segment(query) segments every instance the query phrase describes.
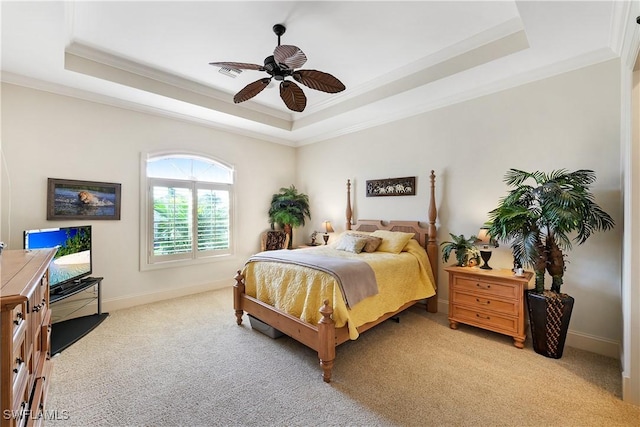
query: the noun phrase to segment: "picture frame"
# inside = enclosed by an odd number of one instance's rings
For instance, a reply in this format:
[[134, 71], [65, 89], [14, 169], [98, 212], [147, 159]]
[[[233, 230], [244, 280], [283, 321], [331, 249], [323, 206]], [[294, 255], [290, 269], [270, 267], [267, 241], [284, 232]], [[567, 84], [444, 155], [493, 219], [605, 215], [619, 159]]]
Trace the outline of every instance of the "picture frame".
[[47, 203], [47, 220], [120, 220], [121, 208], [121, 184], [114, 183], [48, 178]]
[[366, 197], [395, 196], [401, 196], [416, 195], [416, 176], [413, 177], [389, 178], [385, 179], [367, 180], [366, 183]]

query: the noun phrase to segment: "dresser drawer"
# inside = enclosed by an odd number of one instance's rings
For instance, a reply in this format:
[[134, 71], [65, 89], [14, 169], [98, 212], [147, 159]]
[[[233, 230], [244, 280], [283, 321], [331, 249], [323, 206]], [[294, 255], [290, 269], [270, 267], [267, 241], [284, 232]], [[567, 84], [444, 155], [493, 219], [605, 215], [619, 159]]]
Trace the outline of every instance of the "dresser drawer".
[[39, 291], [30, 301], [30, 320], [35, 327], [39, 327], [42, 323], [44, 316], [48, 310], [48, 304], [46, 300]]
[[452, 311], [449, 315], [450, 318], [461, 322], [506, 334], [518, 334], [518, 318], [498, 314], [479, 310], [475, 310], [459, 305], [452, 305]]
[[472, 309], [480, 309], [484, 311], [489, 311], [502, 314], [517, 316], [519, 312], [519, 306], [517, 301], [501, 300], [490, 297], [484, 296], [484, 294], [478, 293], [473, 294], [459, 291], [454, 289], [452, 297], [453, 304], [465, 305]]
[[24, 325], [25, 319], [26, 319], [25, 315], [26, 311], [26, 304], [22, 303], [17, 305], [11, 312], [11, 319], [13, 326], [13, 330], [14, 340], [17, 333], [18, 328]]
[[522, 297], [519, 293], [520, 286], [516, 286], [508, 284], [496, 282], [491, 282], [478, 279], [468, 278], [461, 276], [456, 276], [454, 282], [453, 286], [455, 290], [461, 290], [475, 293], [490, 294], [496, 297], [501, 297], [518, 300]]
[[30, 396], [29, 394], [30, 388], [28, 388], [29, 372], [27, 368], [26, 364], [23, 363], [16, 374], [14, 378], [13, 387], [13, 402], [12, 406], [14, 411], [18, 411], [22, 408], [27, 408]]
[[46, 358], [50, 359], [51, 355], [50, 353], [51, 347], [51, 333], [52, 329], [51, 322], [51, 312], [52, 311], [48, 310], [45, 316], [45, 318], [41, 327], [41, 340], [40, 345], [41, 351], [46, 352]]
[[49, 385], [53, 365], [51, 361], [46, 361], [41, 377], [37, 377], [34, 389], [34, 393], [31, 404], [31, 409], [30, 418], [28, 421], [27, 425], [34, 426], [44, 425], [44, 416]]
[[27, 352], [27, 343], [25, 339], [26, 323], [23, 323], [17, 330], [18, 334], [14, 336], [13, 347], [13, 353], [10, 361], [11, 377], [14, 384], [17, 380], [21, 371], [26, 370], [27, 366], [26, 364], [28, 355]]

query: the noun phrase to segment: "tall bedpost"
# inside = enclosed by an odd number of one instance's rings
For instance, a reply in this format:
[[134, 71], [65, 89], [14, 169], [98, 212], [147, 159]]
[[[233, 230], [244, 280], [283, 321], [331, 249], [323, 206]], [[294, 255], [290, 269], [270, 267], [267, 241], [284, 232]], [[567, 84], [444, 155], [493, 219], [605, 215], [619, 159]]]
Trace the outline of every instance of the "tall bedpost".
[[350, 180], [349, 178], [347, 181], [347, 192], [346, 223], [346, 230], [351, 230], [352, 218], [352, 213], [350, 193], [350, 189], [351, 185]]
[[243, 306], [243, 301], [242, 297], [245, 292], [245, 286], [244, 277], [240, 270], [238, 270], [235, 279], [236, 282], [233, 288], [234, 298], [234, 306], [236, 317], [236, 321], [238, 325], [242, 325], [242, 317], [244, 313]]
[[[428, 229], [427, 254], [428, 254], [434, 277], [437, 287], [438, 281], [438, 264], [439, 256], [436, 235], [436, 227], [435, 223], [437, 216], [437, 211], [435, 197], [435, 174], [433, 170], [431, 170], [430, 177], [430, 200], [428, 210]], [[436, 314], [438, 306], [437, 295], [427, 300], [427, 310]]]
[[335, 358], [335, 349], [336, 343], [335, 339], [336, 335], [335, 324], [331, 316], [333, 313], [333, 309], [330, 304], [329, 300], [325, 300], [323, 305], [320, 310], [322, 317], [318, 324], [318, 354], [321, 367], [323, 371], [323, 381], [329, 383], [331, 380], [332, 370]]

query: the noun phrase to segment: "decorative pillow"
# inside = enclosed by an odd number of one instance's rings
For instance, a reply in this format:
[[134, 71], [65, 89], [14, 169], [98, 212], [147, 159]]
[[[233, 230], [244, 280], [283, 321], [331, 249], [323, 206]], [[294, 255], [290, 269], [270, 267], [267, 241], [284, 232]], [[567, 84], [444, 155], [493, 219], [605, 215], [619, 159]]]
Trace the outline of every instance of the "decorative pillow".
[[387, 252], [391, 253], [398, 254], [402, 251], [407, 243], [414, 237], [414, 233], [396, 232], [384, 230], [376, 230], [370, 236], [379, 237], [383, 239], [377, 250], [383, 252]]
[[363, 249], [366, 243], [366, 239], [350, 234], [343, 234], [340, 238], [335, 247], [335, 249], [340, 250], [347, 251], [355, 253], [360, 253]]
[[365, 245], [363, 249], [364, 252], [371, 253], [375, 252], [378, 248], [382, 241], [382, 238], [373, 236], [369, 233], [353, 231], [349, 231], [348, 234], [354, 236], [358, 237], [365, 240]]

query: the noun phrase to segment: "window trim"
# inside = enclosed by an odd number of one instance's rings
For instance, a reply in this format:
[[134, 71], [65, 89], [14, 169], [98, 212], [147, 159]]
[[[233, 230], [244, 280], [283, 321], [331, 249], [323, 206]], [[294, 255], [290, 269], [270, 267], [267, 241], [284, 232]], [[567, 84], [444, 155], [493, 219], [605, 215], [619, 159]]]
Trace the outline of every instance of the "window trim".
[[[146, 271], [203, 264], [214, 262], [227, 261], [234, 258], [236, 253], [236, 232], [235, 228], [237, 212], [235, 191], [236, 179], [235, 169], [231, 164], [204, 153], [180, 150], [141, 152], [140, 159], [140, 210], [139, 247], [139, 271]], [[153, 247], [153, 235], [149, 233], [149, 228], [152, 221], [151, 215], [153, 215], [150, 202], [152, 198], [149, 193], [152, 180], [147, 177], [146, 170], [148, 161], [159, 157], [193, 157], [216, 163], [230, 170], [233, 183], [209, 183], [205, 181], [197, 181], [181, 180], [187, 183], [211, 184], [219, 188], [226, 187], [225, 190], [229, 191], [229, 198], [231, 212], [229, 220], [230, 234], [229, 232], [230, 245], [228, 253], [212, 254], [200, 257], [169, 260], [152, 263], [149, 254]], [[167, 179], [167, 181], [178, 182], [178, 179]], [[202, 188], [196, 184], [195, 189]], [[157, 181], [164, 178], [153, 178]]]

